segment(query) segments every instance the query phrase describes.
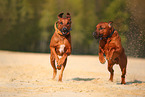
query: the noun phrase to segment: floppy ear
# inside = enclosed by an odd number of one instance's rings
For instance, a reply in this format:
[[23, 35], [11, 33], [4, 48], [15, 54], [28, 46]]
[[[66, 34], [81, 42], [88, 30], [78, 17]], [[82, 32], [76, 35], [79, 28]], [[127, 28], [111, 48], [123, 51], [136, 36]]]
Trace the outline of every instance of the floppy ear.
[[71, 19], [70, 13], [67, 13], [66, 17], [70, 19]]
[[64, 13], [60, 13], [58, 16], [58, 19], [62, 18], [62, 17]]
[[109, 21], [108, 25], [110, 29], [112, 26], [113, 21]]

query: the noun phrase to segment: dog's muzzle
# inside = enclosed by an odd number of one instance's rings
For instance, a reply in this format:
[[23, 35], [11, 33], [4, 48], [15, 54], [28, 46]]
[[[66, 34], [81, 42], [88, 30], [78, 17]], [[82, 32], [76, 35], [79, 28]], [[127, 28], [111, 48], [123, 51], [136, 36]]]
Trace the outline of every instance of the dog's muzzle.
[[100, 38], [98, 37], [99, 35], [98, 36], [96, 32], [93, 32], [93, 37], [96, 39]]
[[96, 39], [98, 39], [102, 37], [104, 35], [94, 32], [93, 33], [93, 37]]
[[66, 27], [64, 27], [61, 32], [63, 36], [64, 35], [65, 36], [66, 35], [70, 32], [69, 31]]
[[54, 26], [55, 30], [59, 35], [64, 36], [69, 35], [71, 30], [72, 29], [69, 30], [65, 27], [63, 27], [63, 28], [59, 30], [56, 25], [57, 25], [57, 22], [55, 22]]

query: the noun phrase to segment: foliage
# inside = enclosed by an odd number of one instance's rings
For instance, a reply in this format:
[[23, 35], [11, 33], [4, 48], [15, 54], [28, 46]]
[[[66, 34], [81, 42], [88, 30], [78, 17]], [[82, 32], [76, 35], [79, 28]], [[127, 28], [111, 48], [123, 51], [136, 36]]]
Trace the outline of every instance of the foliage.
[[[96, 24], [102, 21], [108, 22], [109, 21], [114, 21], [114, 27], [119, 33], [122, 39], [122, 43], [126, 50], [128, 55], [135, 56], [131, 53], [138, 49], [137, 56], [145, 57], [140, 51], [145, 52], [145, 46], [141, 45], [139, 49], [134, 47], [135, 50], [129, 48], [132, 43], [131, 39], [134, 40], [135, 36], [129, 39], [130, 35], [135, 33], [136, 30], [139, 35], [142, 31], [142, 36], [139, 41], [140, 43], [145, 44], [144, 39], [145, 34], [144, 29], [140, 27], [138, 20], [144, 20], [144, 14], [140, 14], [141, 17], [136, 16], [137, 11], [133, 12], [134, 8], [129, 0], [90, 0], [36, 0], [0, 0], [0, 49], [7, 50], [25, 51], [38, 52], [50, 52], [49, 47], [50, 39], [54, 32], [54, 24], [57, 20], [57, 15], [61, 12], [67, 13], [68, 11], [71, 15], [72, 19], [72, 29], [71, 33], [72, 37], [72, 48], [73, 46], [72, 54], [98, 54], [98, 42], [92, 36], [92, 32], [95, 31]], [[135, 9], [143, 11], [144, 6], [141, 6], [141, 8], [137, 8]], [[133, 2], [138, 2], [136, 5], [143, 0], [133, 0]], [[138, 25], [131, 25], [136, 22]], [[142, 21], [140, 22], [144, 25], [145, 23]]]

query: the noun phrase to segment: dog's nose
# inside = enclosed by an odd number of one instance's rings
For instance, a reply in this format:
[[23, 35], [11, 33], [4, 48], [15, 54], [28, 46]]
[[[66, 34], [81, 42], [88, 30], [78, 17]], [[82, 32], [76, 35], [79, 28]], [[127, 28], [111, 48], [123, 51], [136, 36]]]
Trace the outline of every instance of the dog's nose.
[[64, 26], [63, 31], [66, 32], [67, 30], [66, 26], [65, 28]]
[[96, 40], [97, 38], [98, 40], [99, 36], [97, 32], [93, 32], [93, 36]]
[[93, 32], [93, 36], [95, 37], [97, 35], [96, 32]]

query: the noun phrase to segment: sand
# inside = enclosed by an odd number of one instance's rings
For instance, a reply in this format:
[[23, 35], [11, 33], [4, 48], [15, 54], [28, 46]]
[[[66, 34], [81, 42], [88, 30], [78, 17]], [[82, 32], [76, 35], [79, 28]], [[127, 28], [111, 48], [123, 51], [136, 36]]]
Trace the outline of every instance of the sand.
[[0, 51], [0, 97], [145, 97], [145, 59], [137, 58], [128, 58], [128, 65], [127, 69], [126, 80], [127, 84], [126, 85], [122, 85], [120, 84], [121, 76], [121, 72], [119, 66], [117, 65], [114, 66], [115, 75], [114, 76], [114, 82], [112, 82], [108, 81], [109, 77], [109, 73], [107, 69], [107, 61], [105, 64], [101, 64], [98, 59], [98, 56], [75, 55], [70, 55], [68, 58], [67, 66], [66, 67], [63, 76], [63, 82], [58, 82], [58, 74], [55, 80], [52, 80], [52, 68], [50, 64], [50, 54], [30, 53], [25, 53], [5, 51]]

